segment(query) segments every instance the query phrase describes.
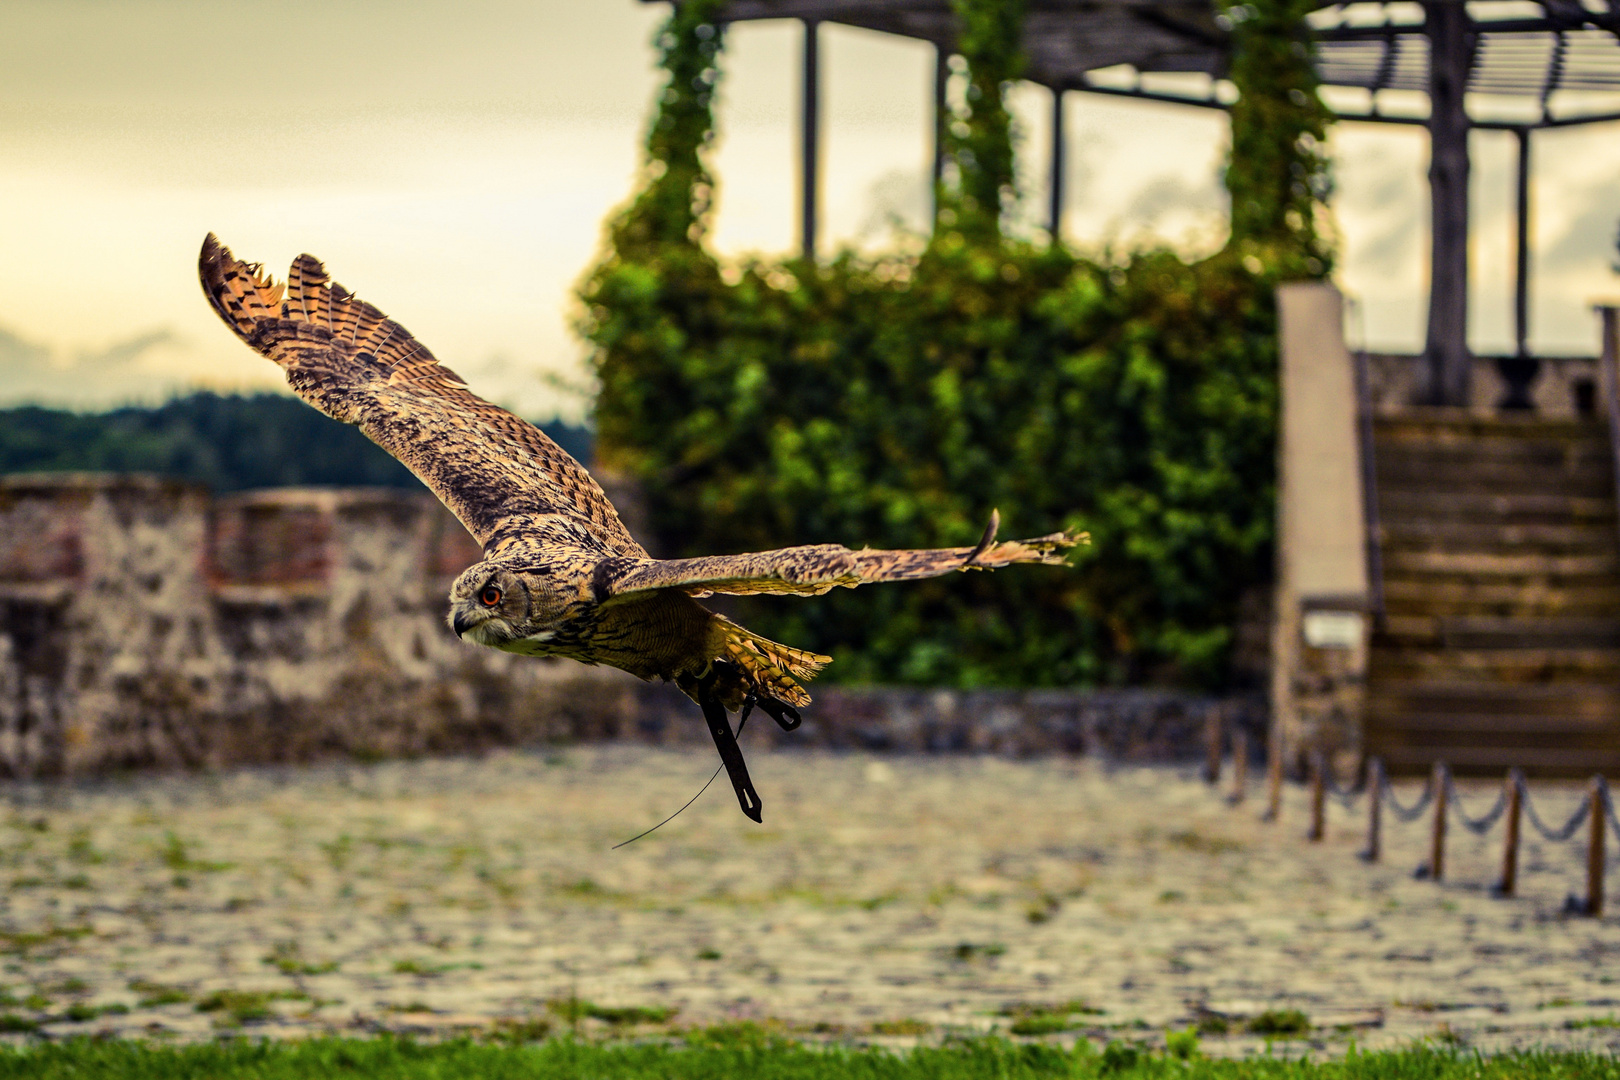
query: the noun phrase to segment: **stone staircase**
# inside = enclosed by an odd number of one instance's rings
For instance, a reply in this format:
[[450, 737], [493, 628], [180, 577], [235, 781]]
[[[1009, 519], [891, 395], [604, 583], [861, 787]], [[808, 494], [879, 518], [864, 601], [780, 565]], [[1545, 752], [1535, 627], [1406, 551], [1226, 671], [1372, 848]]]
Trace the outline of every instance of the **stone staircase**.
[[1381, 419], [1373, 425], [1385, 617], [1372, 637], [1363, 746], [1395, 772], [1423, 771], [1442, 759], [1459, 772], [1498, 773], [1513, 765], [1535, 774], [1589, 775], [1595, 771], [1620, 772], [1620, 540], [1613, 461], [1605, 420], [1485, 417], [1434, 409], [1433, 414]]

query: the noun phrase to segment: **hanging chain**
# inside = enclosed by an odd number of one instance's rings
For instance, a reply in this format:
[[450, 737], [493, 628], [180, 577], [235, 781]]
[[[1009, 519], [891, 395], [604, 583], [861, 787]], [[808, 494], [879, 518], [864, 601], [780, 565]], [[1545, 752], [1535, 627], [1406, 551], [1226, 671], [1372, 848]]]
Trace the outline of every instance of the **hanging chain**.
[[1592, 808], [1591, 799], [1584, 799], [1569, 820], [1559, 829], [1553, 829], [1544, 823], [1535, 810], [1530, 798], [1528, 787], [1522, 777], [1517, 777], [1515, 782], [1519, 785], [1522, 804], [1527, 818], [1535, 830], [1547, 841], [1557, 843], [1569, 840], [1586, 820]]
[[1384, 781], [1382, 794], [1386, 803], [1399, 821], [1409, 823], [1418, 820], [1434, 799], [1436, 788], [1431, 776], [1420, 799], [1410, 807], [1403, 807], [1395, 796], [1393, 786], [1386, 776]]
[[1499, 791], [1496, 801], [1492, 808], [1479, 818], [1470, 818], [1462, 806], [1460, 795], [1449, 772], [1445, 775], [1450, 809], [1454, 811], [1456, 820], [1475, 835], [1485, 835], [1501, 817], [1507, 808], [1507, 795], [1505, 787]]

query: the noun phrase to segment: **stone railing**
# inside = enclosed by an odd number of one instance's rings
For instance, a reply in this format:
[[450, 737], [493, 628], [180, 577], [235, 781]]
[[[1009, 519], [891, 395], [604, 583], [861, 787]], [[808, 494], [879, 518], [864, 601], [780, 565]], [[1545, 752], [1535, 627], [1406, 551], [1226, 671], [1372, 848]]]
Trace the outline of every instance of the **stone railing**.
[[[1598, 366], [1596, 357], [1547, 356], [1531, 358], [1535, 375], [1527, 390], [1532, 412], [1549, 417], [1593, 416], [1597, 411]], [[1423, 357], [1413, 355], [1366, 353], [1370, 402], [1377, 415], [1390, 415], [1408, 410], [1416, 397]], [[1476, 411], [1496, 411], [1512, 392], [1502, 370], [1505, 361], [1509, 368], [1520, 361], [1511, 357], [1474, 356], [1469, 407]]]

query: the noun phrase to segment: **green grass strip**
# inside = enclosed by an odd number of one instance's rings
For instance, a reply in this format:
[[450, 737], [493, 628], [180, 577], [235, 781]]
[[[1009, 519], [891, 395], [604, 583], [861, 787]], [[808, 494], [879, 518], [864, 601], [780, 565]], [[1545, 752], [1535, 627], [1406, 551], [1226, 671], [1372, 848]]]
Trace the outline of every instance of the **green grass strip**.
[[1352, 1055], [1338, 1061], [1314, 1062], [1261, 1057], [1237, 1061], [1208, 1059], [1184, 1045], [1188, 1057], [1146, 1052], [1118, 1042], [1100, 1051], [1083, 1042], [1072, 1048], [986, 1039], [898, 1052], [872, 1048], [818, 1047], [764, 1038], [747, 1045], [589, 1044], [566, 1039], [514, 1046], [458, 1040], [428, 1044], [387, 1037], [374, 1039], [322, 1038], [299, 1042], [231, 1042], [170, 1047], [137, 1041], [76, 1040], [0, 1051], [0, 1078], [50, 1076], [89, 1080], [287, 1080], [310, 1078], [384, 1078], [400, 1080], [727, 1080], [1041, 1080], [1048, 1078], [1176, 1078], [1180, 1080], [1510, 1080], [1620, 1080], [1620, 1058], [1580, 1052], [1517, 1053], [1491, 1057], [1426, 1048]]

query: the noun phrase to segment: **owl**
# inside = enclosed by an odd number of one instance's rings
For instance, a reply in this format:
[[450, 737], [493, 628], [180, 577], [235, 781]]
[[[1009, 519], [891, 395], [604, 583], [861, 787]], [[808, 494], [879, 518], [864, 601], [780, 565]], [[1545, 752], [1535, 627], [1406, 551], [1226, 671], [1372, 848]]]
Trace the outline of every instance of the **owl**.
[[1020, 542], [996, 542], [997, 514], [974, 547], [916, 550], [854, 550], [830, 543], [752, 553], [669, 560], [649, 558], [588, 472], [536, 427], [479, 397], [400, 325], [330, 280], [320, 260], [306, 254], [294, 261], [284, 286], [263, 273], [260, 265], [238, 261], [211, 233], [202, 244], [199, 271], [203, 289], [214, 310], [241, 340], [284, 370], [291, 390], [322, 413], [357, 427], [422, 479], [482, 546], [482, 559], [459, 575], [449, 594], [448, 627], [465, 642], [529, 656], [551, 656], [616, 667], [642, 679], [671, 681], [700, 707], [744, 814], [758, 823], [763, 809], [731, 726], [730, 713], [739, 713], [738, 730], [756, 706], [790, 731], [810, 698], [802, 688], [831, 658], [770, 641], [698, 602], [713, 593], [820, 595], [835, 587], [918, 579], [1020, 563], [1063, 564], [1065, 549], [1088, 540], [1084, 533], [1062, 532]]

